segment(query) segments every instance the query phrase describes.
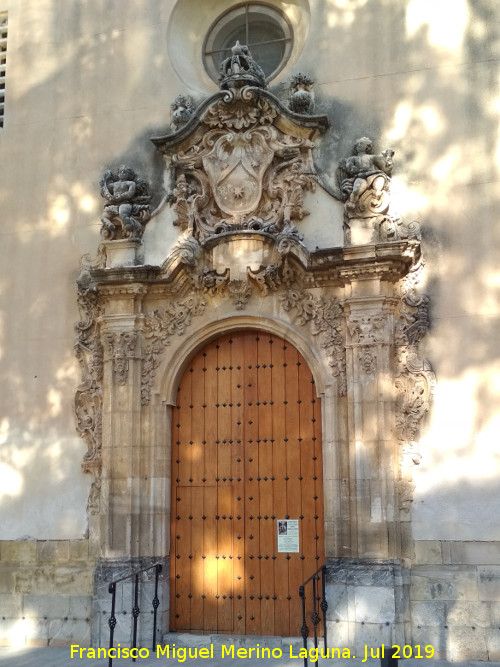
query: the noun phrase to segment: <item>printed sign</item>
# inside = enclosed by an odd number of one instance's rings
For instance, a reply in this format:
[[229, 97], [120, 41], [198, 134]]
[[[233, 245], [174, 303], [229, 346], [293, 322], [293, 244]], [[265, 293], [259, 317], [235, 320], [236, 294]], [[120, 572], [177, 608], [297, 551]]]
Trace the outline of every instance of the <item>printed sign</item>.
[[278, 552], [299, 553], [299, 520], [283, 519], [277, 519], [277, 536]]

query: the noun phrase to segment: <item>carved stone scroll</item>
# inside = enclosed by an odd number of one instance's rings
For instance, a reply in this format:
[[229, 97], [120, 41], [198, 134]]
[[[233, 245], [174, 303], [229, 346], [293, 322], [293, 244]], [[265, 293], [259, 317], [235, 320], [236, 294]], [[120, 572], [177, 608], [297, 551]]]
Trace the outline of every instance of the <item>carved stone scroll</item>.
[[170, 337], [174, 335], [183, 335], [192, 322], [193, 317], [201, 315], [204, 311], [207, 300], [197, 294], [168, 304], [163, 307], [158, 308], [146, 314], [143, 326], [143, 337], [144, 345], [143, 362], [141, 378], [141, 400], [143, 405], [147, 404], [150, 399], [151, 390], [156, 371], [160, 363], [160, 357], [165, 347], [170, 344]]
[[88, 269], [92, 262], [87, 256], [82, 259], [82, 271], [77, 283], [77, 298], [81, 319], [75, 326], [77, 337], [74, 349], [81, 371], [81, 381], [75, 392], [74, 407], [77, 431], [88, 447], [82, 462], [84, 472], [91, 473], [94, 479], [91, 489], [92, 503], [89, 495], [89, 512], [94, 513], [98, 510], [101, 466], [102, 426], [102, 389], [103, 367], [103, 350], [99, 339], [97, 320], [101, 310], [101, 301], [97, 290], [91, 279]]
[[417, 288], [420, 281], [424, 262], [420, 261], [409, 273], [403, 286], [395, 335], [396, 369], [395, 377], [396, 399], [395, 403], [396, 415], [396, 435], [400, 448], [400, 476], [398, 482], [400, 493], [400, 509], [408, 515], [413, 498], [412, 468], [419, 463], [422, 457], [417, 444], [420, 437], [423, 423], [432, 402], [436, 378], [429, 361], [421, 358], [419, 352], [419, 343], [430, 327], [429, 306], [431, 301], [427, 295], [418, 293]]

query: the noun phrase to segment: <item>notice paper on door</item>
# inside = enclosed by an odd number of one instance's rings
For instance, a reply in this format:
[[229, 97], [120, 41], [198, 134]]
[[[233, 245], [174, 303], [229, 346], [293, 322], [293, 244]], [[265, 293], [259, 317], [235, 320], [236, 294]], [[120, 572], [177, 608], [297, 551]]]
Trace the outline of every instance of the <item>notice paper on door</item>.
[[277, 519], [277, 536], [278, 552], [284, 552], [299, 553], [299, 521], [291, 519]]

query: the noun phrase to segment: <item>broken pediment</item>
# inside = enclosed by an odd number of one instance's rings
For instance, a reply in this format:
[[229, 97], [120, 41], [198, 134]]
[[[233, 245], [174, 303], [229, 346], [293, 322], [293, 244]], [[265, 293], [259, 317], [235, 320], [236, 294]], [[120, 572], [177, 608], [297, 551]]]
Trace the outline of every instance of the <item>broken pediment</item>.
[[289, 111], [270, 93], [262, 88], [245, 86], [222, 91], [211, 97], [197, 109], [180, 129], [173, 133], [152, 140], [165, 159], [166, 182], [170, 184], [173, 224], [181, 230], [180, 243], [193, 240], [202, 245], [224, 234], [240, 232], [263, 232], [276, 238], [278, 242], [286, 236], [302, 243], [303, 235], [299, 229], [301, 221], [309, 214], [305, 204], [305, 196], [317, 189], [317, 177], [312, 156], [315, 138], [329, 126], [326, 117], [301, 115]]

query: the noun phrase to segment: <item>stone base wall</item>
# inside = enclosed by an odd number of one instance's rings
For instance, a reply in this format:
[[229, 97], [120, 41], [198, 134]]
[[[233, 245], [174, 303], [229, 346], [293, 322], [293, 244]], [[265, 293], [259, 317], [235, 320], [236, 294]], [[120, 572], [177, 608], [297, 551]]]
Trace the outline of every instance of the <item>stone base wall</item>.
[[0, 542], [0, 645], [57, 646], [64, 646], [74, 643], [89, 645], [91, 636], [93, 577], [95, 562], [90, 556], [88, 539], [75, 540], [21, 540]]
[[409, 571], [403, 567], [398, 560], [327, 559], [327, 599], [328, 603], [327, 620], [328, 642], [333, 647], [348, 648], [357, 655], [364, 656], [365, 646], [376, 648], [380, 646], [404, 643], [405, 625], [408, 621], [408, 601]]
[[500, 542], [419, 541], [415, 543], [415, 557], [412, 561], [328, 559], [327, 597], [328, 603], [327, 620], [330, 646], [348, 648], [357, 655], [364, 655], [365, 645], [375, 648], [381, 645], [420, 646], [422, 655], [426, 656], [425, 647], [431, 645], [434, 650], [433, 658], [451, 661], [500, 661]]
[[430, 644], [436, 649], [435, 657], [455, 661], [467, 660], [500, 661], [500, 542], [416, 541], [415, 546], [415, 561], [411, 569], [410, 599], [411, 635], [407, 643], [418, 644]]
[[[146, 557], [127, 559], [100, 559], [95, 569], [92, 632], [92, 646], [97, 647], [109, 646], [109, 621], [111, 613], [112, 596], [109, 592], [109, 583], [158, 563], [162, 565], [158, 586], [158, 596], [159, 604], [157, 614], [156, 642], [160, 642], [163, 635], [169, 628], [169, 557], [159, 558]], [[132, 611], [135, 601], [134, 585], [136, 577], [117, 584], [116, 588], [115, 609], [116, 625], [114, 631], [114, 645], [132, 646], [133, 630], [133, 618]], [[155, 570], [151, 569], [139, 575], [138, 602], [139, 607], [137, 645], [151, 648], [153, 641], [154, 616], [152, 602], [155, 596]]]

